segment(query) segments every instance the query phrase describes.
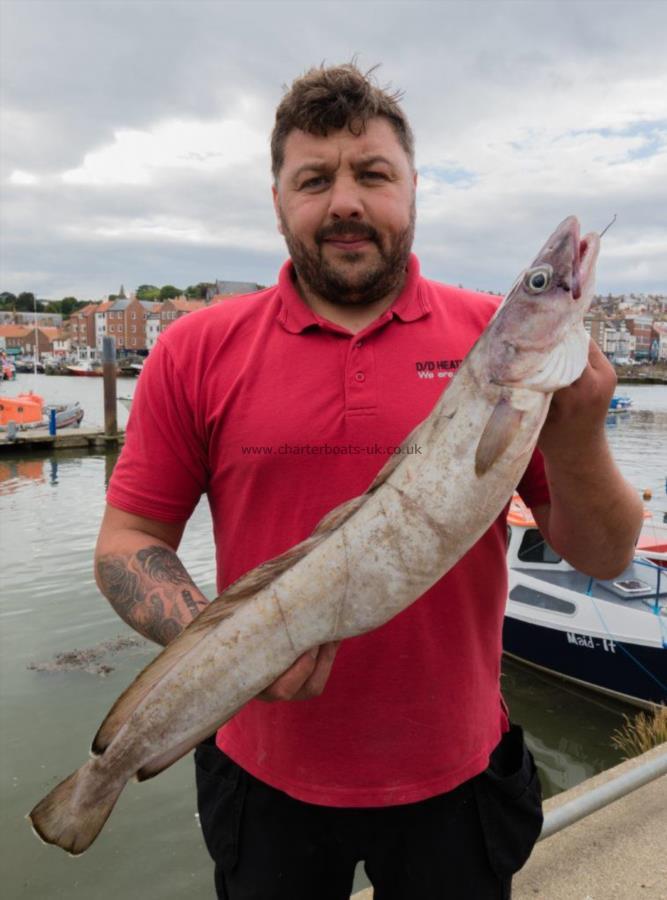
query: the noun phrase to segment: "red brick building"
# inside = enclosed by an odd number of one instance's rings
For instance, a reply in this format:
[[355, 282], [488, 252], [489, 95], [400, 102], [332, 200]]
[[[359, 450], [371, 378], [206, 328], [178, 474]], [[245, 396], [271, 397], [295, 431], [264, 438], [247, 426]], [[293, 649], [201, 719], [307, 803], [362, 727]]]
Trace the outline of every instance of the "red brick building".
[[105, 314], [107, 336], [114, 337], [117, 351], [130, 353], [147, 349], [146, 332], [146, 320], [155, 307], [153, 303], [146, 301], [140, 301], [135, 298], [123, 298], [115, 301], [111, 304]]
[[205, 301], [197, 300], [190, 300], [184, 297], [169, 299], [158, 305], [160, 316], [160, 330], [163, 331], [175, 320], [189, 313], [203, 308], [207, 305]]
[[99, 308], [99, 304], [90, 303], [72, 314], [68, 321], [68, 325], [71, 342], [73, 348], [95, 348], [96, 344], [95, 339], [95, 313]]

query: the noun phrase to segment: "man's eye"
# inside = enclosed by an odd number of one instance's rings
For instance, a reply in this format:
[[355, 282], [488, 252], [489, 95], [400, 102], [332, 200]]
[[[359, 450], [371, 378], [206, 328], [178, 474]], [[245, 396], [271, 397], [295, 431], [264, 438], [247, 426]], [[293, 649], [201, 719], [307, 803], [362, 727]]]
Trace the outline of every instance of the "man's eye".
[[305, 190], [311, 189], [316, 190], [314, 189], [323, 188], [328, 183], [328, 179], [324, 176], [317, 176], [310, 178], [301, 183], [300, 188]]
[[386, 180], [387, 178], [386, 174], [379, 171], [369, 170], [361, 172], [361, 177], [367, 180]]

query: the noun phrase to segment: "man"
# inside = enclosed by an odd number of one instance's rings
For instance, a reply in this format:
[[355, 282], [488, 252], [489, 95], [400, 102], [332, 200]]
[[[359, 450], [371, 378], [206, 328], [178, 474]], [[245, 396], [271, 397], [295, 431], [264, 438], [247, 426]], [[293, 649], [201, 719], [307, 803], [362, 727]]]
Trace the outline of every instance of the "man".
[[[314, 69], [294, 83], [277, 110], [272, 142], [274, 208], [291, 257], [274, 288], [190, 316], [169, 327], [144, 367], [122, 456], [114, 472], [97, 550], [97, 581], [120, 615], [141, 633], [163, 644], [175, 637], [207, 603], [175, 555], [185, 525], [201, 494], [207, 493], [213, 516], [219, 589], [308, 536], [327, 511], [365, 490], [391, 451], [431, 409], [446, 379], [419, 379], [415, 362], [437, 359], [444, 375], [453, 373], [496, 308], [494, 298], [426, 281], [412, 255], [416, 182], [412, 133], [398, 102], [352, 66]], [[508, 722], [499, 689], [501, 630], [506, 591], [505, 526], [502, 516], [457, 566], [410, 608], [377, 631], [334, 645], [315, 647], [196, 751], [198, 790], [203, 832], [216, 865], [216, 888], [220, 898], [341, 900], [349, 895], [355, 864], [362, 859], [379, 900], [443, 897], [479, 900], [509, 896], [512, 872], [523, 862], [539, 828], [539, 798], [531, 763]], [[605, 442], [604, 421], [615, 378], [604, 357], [592, 347], [589, 367], [576, 384], [556, 395], [541, 441], [520, 488], [549, 543], [576, 565], [604, 578], [621, 570], [630, 558], [641, 515], [639, 499], [618, 473]], [[499, 802], [505, 777], [523, 780], [528, 809]]]

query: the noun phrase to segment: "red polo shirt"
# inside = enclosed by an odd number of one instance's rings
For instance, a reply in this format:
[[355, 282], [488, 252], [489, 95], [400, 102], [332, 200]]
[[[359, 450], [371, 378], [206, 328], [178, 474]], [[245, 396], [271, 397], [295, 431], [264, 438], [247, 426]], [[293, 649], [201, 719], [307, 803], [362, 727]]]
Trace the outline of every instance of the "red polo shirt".
[[[137, 515], [168, 521], [187, 520], [203, 492], [207, 493], [213, 517], [219, 590], [247, 571], [304, 539], [329, 510], [366, 489], [391, 452], [429, 412], [496, 308], [499, 299], [431, 282], [420, 276], [417, 258], [410, 258], [405, 286], [392, 308], [356, 335], [313, 314], [296, 291], [290, 262], [281, 269], [278, 285], [256, 294], [231, 299], [178, 320], [163, 334], [147, 361], [136, 391], [124, 448], [109, 486], [108, 503]], [[344, 641], [323, 696], [303, 702], [249, 703], [218, 734], [218, 745], [252, 775], [302, 800], [334, 806], [375, 806], [413, 802], [450, 789], [484, 769], [506, 723], [499, 690], [502, 621], [506, 597], [505, 522], [502, 516], [456, 567], [408, 609], [374, 632]], [[536, 455], [519, 489], [529, 506], [549, 502], [541, 459]]]

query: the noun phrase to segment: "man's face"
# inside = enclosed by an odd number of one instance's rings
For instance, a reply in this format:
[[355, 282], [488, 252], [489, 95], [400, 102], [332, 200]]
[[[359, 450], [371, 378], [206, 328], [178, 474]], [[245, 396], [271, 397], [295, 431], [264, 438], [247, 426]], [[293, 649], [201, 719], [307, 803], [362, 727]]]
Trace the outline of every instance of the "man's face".
[[346, 128], [323, 137], [294, 130], [287, 136], [283, 164], [273, 194], [279, 225], [300, 280], [320, 297], [340, 305], [373, 303], [387, 296], [401, 286], [414, 235], [416, 174], [389, 121], [379, 117], [368, 122], [364, 132], [356, 137]]

